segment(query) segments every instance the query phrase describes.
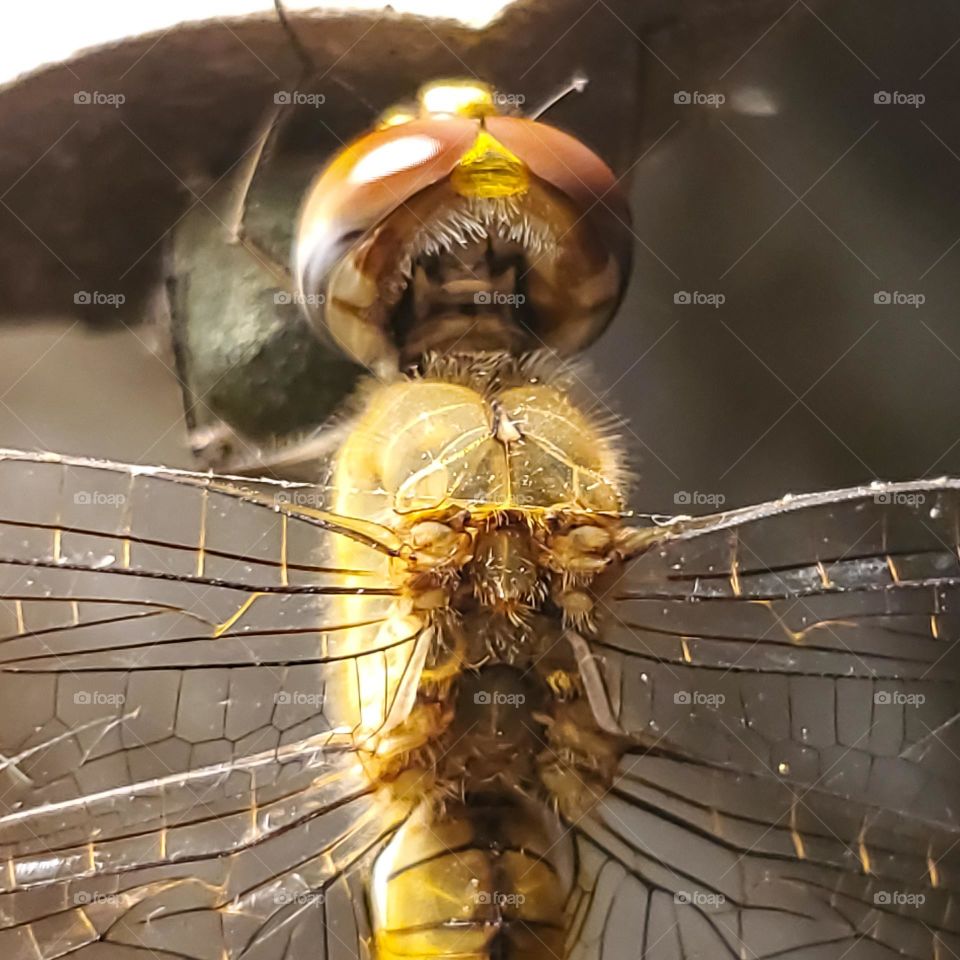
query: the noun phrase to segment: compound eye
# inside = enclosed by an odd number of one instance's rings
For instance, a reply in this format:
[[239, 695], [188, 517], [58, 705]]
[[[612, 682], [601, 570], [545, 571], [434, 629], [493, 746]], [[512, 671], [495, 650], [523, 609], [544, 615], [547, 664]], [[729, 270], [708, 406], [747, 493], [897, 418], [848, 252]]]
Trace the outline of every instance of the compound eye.
[[547, 124], [522, 118], [499, 116], [486, 120], [486, 129], [509, 150], [521, 158], [529, 170], [532, 182], [543, 185], [547, 209], [555, 212], [555, 232], [563, 239], [543, 255], [532, 259], [527, 276], [528, 292], [540, 321], [545, 343], [562, 352], [574, 352], [592, 342], [605, 328], [618, 308], [629, 277], [632, 249], [631, 217], [627, 201], [612, 170], [590, 149], [574, 137]]
[[[308, 190], [301, 212], [294, 243], [294, 271], [307, 316], [317, 327], [326, 329], [348, 354], [370, 365], [393, 351], [384, 330], [386, 322], [358, 323], [356, 319], [377, 312], [386, 264], [361, 265], [357, 254], [370, 234], [410, 198], [449, 175], [476, 136], [477, 122], [460, 118], [440, 119], [407, 119], [373, 131], [349, 146], [318, 176]], [[331, 287], [333, 273], [337, 282]]]
[[314, 326], [330, 335], [351, 358], [385, 373], [430, 351], [506, 350], [515, 353], [546, 347], [568, 354], [584, 348], [604, 329], [618, 307], [629, 272], [631, 237], [629, 213], [612, 172], [591, 150], [570, 135], [540, 122], [496, 114], [490, 89], [474, 82], [430, 84], [420, 95], [420, 114], [412, 117], [410, 107], [385, 116], [380, 127], [347, 147], [317, 178], [307, 192], [295, 238], [295, 273], [304, 310]]

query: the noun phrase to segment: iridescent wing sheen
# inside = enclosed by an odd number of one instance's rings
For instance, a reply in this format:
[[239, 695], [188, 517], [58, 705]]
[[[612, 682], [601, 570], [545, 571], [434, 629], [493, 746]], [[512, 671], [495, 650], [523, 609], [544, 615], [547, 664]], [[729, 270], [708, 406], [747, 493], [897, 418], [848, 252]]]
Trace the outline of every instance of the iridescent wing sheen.
[[[374, 728], [389, 710], [417, 644], [417, 624], [390, 614], [394, 591], [383, 575], [383, 560], [396, 547], [388, 530], [323, 513], [323, 488], [263, 483], [41, 455], [0, 452], [0, 953], [4, 960], [208, 958], [353, 957], [364, 953], [363, 909], [352, 868], [360, 866], [403, 814], [377, 802], [356, 751], [357, 730]], [[350, 545], [351, 568], [337, 566], [343, 542]]]
[[940, 960], [960, 952], [960, 731], [960, 481], [944, 480], [868, 487], [792, 498], [701, 519], [682, 518], [632, 534], [632, 559], [601, 599], [602, 627], [595, 647], [613, 713], [637, 746], [624, 757], [616, 787], [591, 814], [576, 824], [582, 876], [572, 955], [677, 960], [751, 957], [798, 960], [911, 958]]

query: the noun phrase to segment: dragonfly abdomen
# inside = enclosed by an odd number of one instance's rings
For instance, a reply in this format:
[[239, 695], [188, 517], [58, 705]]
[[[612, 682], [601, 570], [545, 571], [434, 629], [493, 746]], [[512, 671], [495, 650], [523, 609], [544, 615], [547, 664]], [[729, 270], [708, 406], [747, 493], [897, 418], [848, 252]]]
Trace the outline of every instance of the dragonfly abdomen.
[[403, 958], [472, 958], [542, 960], [562, 956], [565, 925], [564, 903], [571, 884], [570, 857], [565, 843], [556, 841], [547, 807], [501, 792], [466, 797], [463, 802], [441, 808], [424, 803], [397, 833], [375, 862], [370, 892], [377, 960], [399, 960]]

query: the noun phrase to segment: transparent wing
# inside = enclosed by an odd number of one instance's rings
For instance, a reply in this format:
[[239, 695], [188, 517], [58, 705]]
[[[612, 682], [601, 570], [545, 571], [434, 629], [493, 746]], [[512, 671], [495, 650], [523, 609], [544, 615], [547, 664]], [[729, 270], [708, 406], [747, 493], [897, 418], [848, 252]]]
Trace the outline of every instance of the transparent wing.
[[[209, 958], [360, 955], [363, 913], [349, 876], [405, 813], [377, 802], [356, 751], [357, 742], [384, 724], [415, 659], [421, 625], [397, 613], [385, 566], [397, 545], [388, 530], [324, 513], [322, 488], [243, 481], [49, 456], [2, 452], [0, 467], [0, 957]], [[332, 900], [346, 901], [355, 911], [331, 910]]]
[[799, 497], [701, 519], [681, 519], [631, 535], [633, 558], [602, 597], [602, 630], [594, 645], [613, 713], [637, 746], [624, 759], [615, 790], [575, 829], [583, 852], [582, 924], [575, 938], [579, 954], [660, 958], [722, 957], [843, 958], [948, 957], [960, 950], [956, 895], [960, 885], [960, 740], [957, 721], [960, 701], [960, 562], [960, 484], [954, 480], [870, 487]]

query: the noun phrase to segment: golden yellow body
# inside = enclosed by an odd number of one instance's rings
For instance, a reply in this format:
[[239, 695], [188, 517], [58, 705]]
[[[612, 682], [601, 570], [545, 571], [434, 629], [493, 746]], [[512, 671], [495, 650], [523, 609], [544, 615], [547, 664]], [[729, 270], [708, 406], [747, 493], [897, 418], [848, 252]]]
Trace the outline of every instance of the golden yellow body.
[[[566, 632], [573, 625], [587, 629], [591, 618], [590, 582], [612, 562], [621, 502], [618, 465], [610, 440], [541, 364], [490, 355], [433, 361], [420, 376], [370, 388], [338, 457], [334, 477], [336, 513], [367, 518], [395, 530], [403, 546], [393, 559], [346, 538], [337, 538], [336, 566], [390, 577], [401, 593], [378, 637], [415, 635], [381, 655], [352, 665], [361, 702], [359, 730], [369, 774], [389, 804], [406, 803], [408, 817], [379, 855], [369, 879], [368, 901], [379, 960], [420, 957], [559, 957], [567, 924], [565, 904], [572, 883], [571, 854], [560, 834], [556, 809], [575, 817], [607, 784], [620, 743], [593, 718], [591, 693]], [[349, 622], [356, 598], [342, 598], [338, 621]], [[356, 627], [356, 651], [369, 649], [369, 628]]]

